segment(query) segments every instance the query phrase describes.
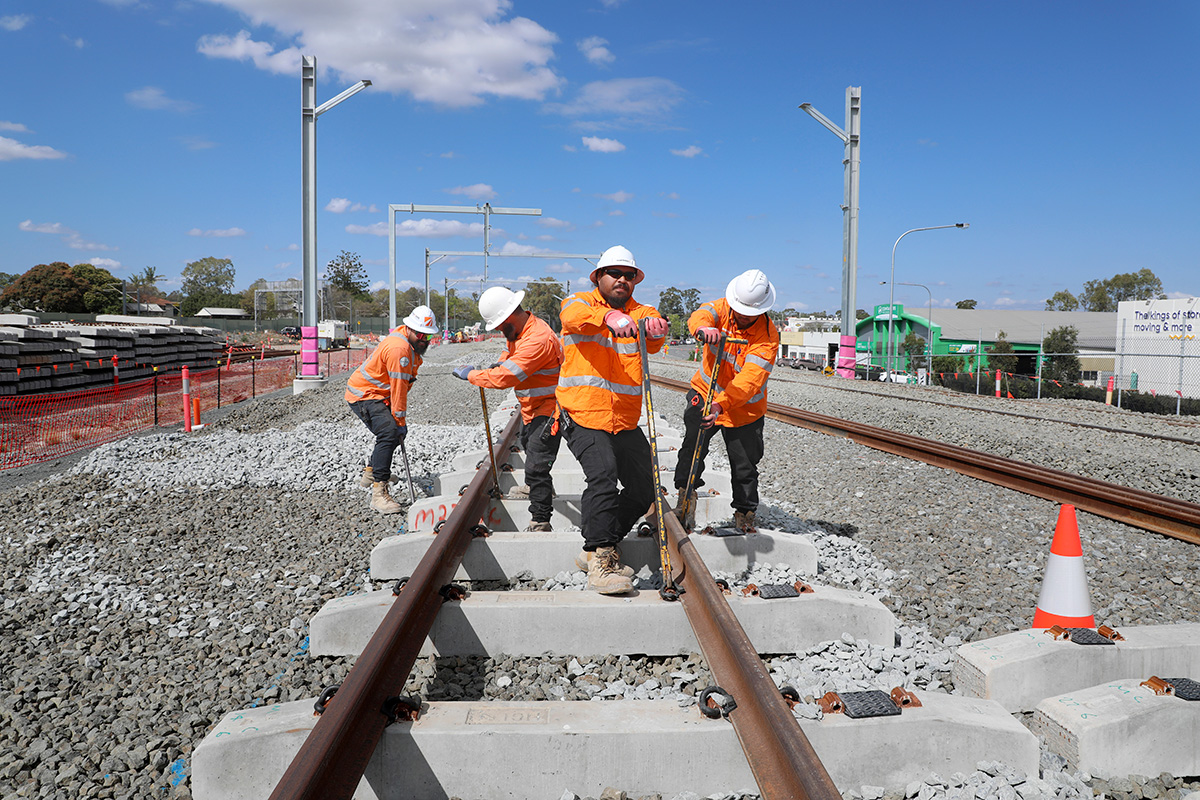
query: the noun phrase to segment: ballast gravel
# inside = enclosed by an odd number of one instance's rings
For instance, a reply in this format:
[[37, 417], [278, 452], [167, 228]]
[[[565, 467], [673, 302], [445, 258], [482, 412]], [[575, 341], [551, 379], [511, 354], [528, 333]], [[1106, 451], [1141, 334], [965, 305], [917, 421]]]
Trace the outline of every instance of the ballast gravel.
[[[345, 406], [342, 379], [296, 397], [281, 393], [219, 411], [199, 434], [158, 430], [0, 480], [0, 539], [5, 567], [0, 609], [0, 797], [187, 797], [191, 750], [223, 714], [238, 708], [311, 697], [345, 677], [348, 661], [307, 655], [307, 621], [331, 598], [377, 589], [366, 573], [370, 550], [380, 538], [398, 533], [402, 517], [374, 514], [356, 481], [372, 439]], [[949, 666], [956, 645], [1029, 625], [1058, 508], [1051, 503], [768, 420], [761, 483], [761, 526], [811, 536], [819, 549], [819, 575], [803, 576], [784, 565], [758, 565], [750, 573], [723, 576], [735, 586], [808, 580], [873, 593], [895, 612], [902, 625], [890, 646], [844, 639], [766, 661], [776, 684], [794, 686], [805, 701], [832, 690], [891, 687], [951, 690]], [[1190, 499], [1200, 496], [1200, 446], [989, 415], [990, 399], [873, 382], [854, 394], [828, 379], [777, 368], [770, 400]], [[660, 698], [689, 704], [711, 678], [699, 655], [653, 659], [579, 653], [571, 657], [419, 660], [407, 688], [428, 700], [474, 698], [614, 701], [621, 698]], [[1200, 559], [1189, 545], [1080, 513], [1079, 522], [1097, 620], [1113, 626], [1197, 620]], [[1041, 774], [1028, 777], [985, 761], [970, 775], [929, 776], [898, 793], [866, 786], [847, 794], [862, 800], [1031, 800], [1050, 797], [1181, 798], [1200, 786], [1168, 775], [1095, 781], [1044, 752]], [[457, 454], [483, 446], [482, 415], [475, 390], [449, 375], [454, 365], [490, 360], [497, 345], [456, 345], [432, 349], [410, 396], [408, 453], [420, 495]], [[1006, 409], [1197, 439], [1196, 427], [1076, 403], [1009, 404]], [[566, 572], [519, 588], [582, 590], [582, 572]], [[681, 428], [682, 395], [658, 388], [655, 408]], [[685, 379], [696, 365], [657, 358], [655, 373]], [[973, 408], [953, 409], [897, 399], [911, 394]], [[719, 436], [709, 466], [725, 468]], [[801, 702], [799, 716], [820, 714], [814, 702]], [[658, 585], [649, 573], [637, 577], [647, 589]], [[626, 797], [616, 786], [602, 796]], [[488, 391], [490, 405], [505, 395]]]

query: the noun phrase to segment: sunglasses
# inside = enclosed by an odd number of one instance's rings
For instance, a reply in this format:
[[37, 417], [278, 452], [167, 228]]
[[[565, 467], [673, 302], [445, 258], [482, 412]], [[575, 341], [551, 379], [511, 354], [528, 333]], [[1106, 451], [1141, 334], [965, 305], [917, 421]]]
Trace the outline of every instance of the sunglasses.
[[609, 277], [615, 279], [624, 279], [631, 282], [635, 280], [637, 274], [636, 270], [623, 270], [615, 268], [606, 268], [602, 272]]

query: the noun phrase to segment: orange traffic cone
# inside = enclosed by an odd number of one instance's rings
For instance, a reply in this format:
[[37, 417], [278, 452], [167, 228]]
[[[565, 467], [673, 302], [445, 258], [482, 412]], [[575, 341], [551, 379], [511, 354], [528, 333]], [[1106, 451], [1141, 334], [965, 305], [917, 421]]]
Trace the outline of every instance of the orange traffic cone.
[[1074, 505], [1064, 504], [1060, 509], [1054, 536], [1032, 625], [1033, 628], [1047, 628], [1057, 625], [1067, 628], [1075, 627], [1094, 628], [1094, 623]]

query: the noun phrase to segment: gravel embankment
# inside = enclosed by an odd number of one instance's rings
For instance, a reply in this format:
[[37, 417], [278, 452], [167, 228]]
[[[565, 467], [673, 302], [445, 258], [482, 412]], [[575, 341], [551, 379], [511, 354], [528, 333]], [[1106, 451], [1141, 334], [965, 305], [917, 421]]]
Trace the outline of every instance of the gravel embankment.
[[[346, 661], [307, 656], [306, 623], [328, 599], [373, 588], [366, 573], [371, 547], [398, 528], [399, 518], [376, 515], [354, 481], [372, 438], [341, 401], [344, 377], [296, 398], [283, 393], [232, 408], [198, 435], [157, 432], [108, 445], [58, 464], [59, 473], [31, 470], [0, 480], [0, 539], [5, 565], [0, 626], [0, 797], [187, 797], [191, 750], [225, 712], [257, 704], [310, 697], [345, 676]], [[769, 662], [775, 677], [807, 694], [898, 685], [947, 690], [953, 645], [1028, 626], [1058, 509], [1051, 503], [768, 420], [761, 486], [763, 526], [811, 535], [820, 547], [820, 582], [874, 593], [893, 609], [902, 623], [898, 642], [889, 647], [846, 639]], [[1200, 496], [1200, 448], [832, 391], [819, 378], [786, 374], [772, 384], [772, 400], [1190, 499]], [[699, 656], [653, 659], [578, 653], [574, 658], [422, 659], [407, 687], [428, 699], [644, 697], [688, 698], [710, 680]], [[1200, 558], [1191, 546], [1080, 513], [1079, 522], [1097, 620], [1115, 626], [1200, 619]], [[482, 446], [477, 391], [450, 376], [453, 364], [484, 361], [496, 345], [432, 349], [410, 397], [409, 454], [417, 483], [424, 486], [460, 452]], [[992, 764], [969, 776], [946, 776], [909, 789], [922, 800], [950, 796], [1007, 797], [1012, 785], [1022, 797], [1073, 797], [1099, 790], [1117, 798], [1181, 798], [1188, 786], [1169, 778], [1087, 786], [1048, 757], [1043, 774], [1018, 783]], [[655, 406], [679, 427], [682, 395], [660, 389]], [[734, 581], [776, 582], [796, 577], [783, 564]], [[1124, 414], [1119, 423], [1163, 432], [1163, 421]], [[695, 366], [661, 360], [654, 370], [685, 378]], [[579, 588], [577, 575], [563, 573], [537, 588]], [[872, 384], [872, 391], [915, 392], [912, 388]], [[725, 457], [718, 439], [710, 465], [718, 468]], [[1195, 430], [1170, 426], [1169, 435]]]

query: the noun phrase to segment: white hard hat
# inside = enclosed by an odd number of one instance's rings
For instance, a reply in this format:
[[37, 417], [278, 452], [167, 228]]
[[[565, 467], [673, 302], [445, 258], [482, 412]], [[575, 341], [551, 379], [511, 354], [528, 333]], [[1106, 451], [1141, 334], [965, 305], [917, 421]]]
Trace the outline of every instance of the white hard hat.
[[644, 279], [644, 273], [637, 265], [631, 252], [623, 246], [616, 245], [605, 250], [597, 263], [597, 267], [591, 274], [591, 279], [594, 283], [598, 283], [597, 272], [609, 267], [628, 267], [636, 270], [636, 276], [632, 282], [636, 285]]
[[414, 331], [427, 334], [437, 334], [439, 330], [434, 313], [428, 306], [423, 305], [415, 307], [409, 315], [401, 321], [403, 325]]
[[494, 330], [508, 318], [521, 304], [525, 295], [524, 291], [514, 292], [504, 287], [496, 286], [488, 289], [482, 294], [478, 302], [479, 311], [483, 319], [487, 331]]
[[754, 316], [763, 314], [772, 308], [776, 299], [776, 290], [761, 270], [751, 269], [735, 277], [727, 286], [726, 299], [734, 310], [745, 315]]

